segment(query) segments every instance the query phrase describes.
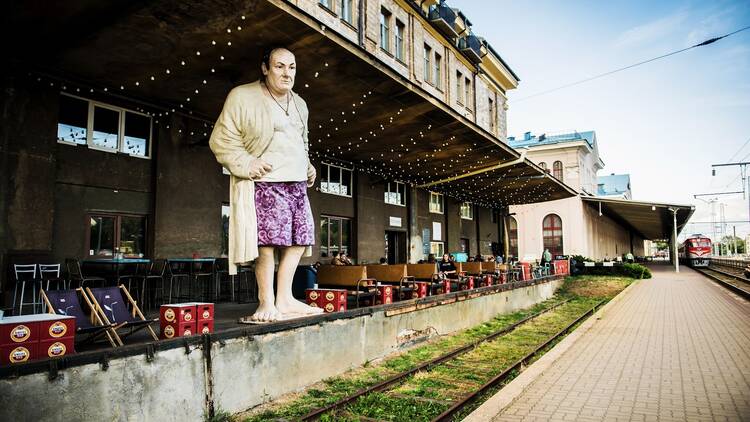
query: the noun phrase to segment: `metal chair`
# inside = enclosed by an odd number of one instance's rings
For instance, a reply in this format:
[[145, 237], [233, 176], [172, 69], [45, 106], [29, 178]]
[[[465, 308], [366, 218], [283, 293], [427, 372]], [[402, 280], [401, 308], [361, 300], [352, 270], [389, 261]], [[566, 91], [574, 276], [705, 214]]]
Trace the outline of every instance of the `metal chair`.
[[57, 283], [57, 291], [62, 287], [62, 289], [67, 289], [66, 280], [61, 277], [61, 264], [38, 264], [41, 282], [45, 284], [45, 290], [50, 290], [50, 283], [52, 282]]
[[169, 276], [169, 303], [172, 303], [173, 290], [178, 301], [181, 294], [181, 289], [183, 281], [188, 283], [188, 289], [189, 291], [190, 274], [183, 262], [166, 260], [167, 275]]
[[[164, 286], [167, 268], [167, 262], [163, 259], [158, 259], [153, 261], [152, 262], [146, 275], [144, 278], [144, 289], [146, 301], [144, 305], [145, 308], [148, 304], [148, 300], [150, 297], [149, 290], [153, 290], [153, 304], [156, 305], [157, 292], [159, 292], [159, 304], [163, 303]], [[149, 288], [153, 285], [153, 289]]]
[[103, 286], [106, 282], [106, 279], [102, 277], [92, 276], [85, 276], [82, 271], [81, 266], [80, 259], [70, 258], [65, 260], [68, 275], [68, 279], [70, 282], [75, 281], [78, 283], [78, 287], [85, 287], [85, 283], [99, 283]]
[[13, 310], [15, 314], [18, 285], [21, 284], [21, 291], [20, 302], [17, 315], [23, 315], [24, 301], [26, 282], [31, 282], [33, 294], [31, 303], [27, 303], [25, 306], [32, 305], [33, 313], [36, 313], [36, 305], [41, 303], [41, 301], [37, 302], [36, 285], [39, 284], [41, 289], [41, 282], [37, 277], [37, 264], [14, 264], [14, 270], [16, 282], [13, 301]]
[[192, 280], [196, 287], [197, 293], [200, 292], [202, 297], [207, 300], [213, 289], [216, 294], [215, 282], [216, 284], [216, 277], [215, 268], [216, 260], [212, 259], [208, 261], [201, 261], [193, 263]]

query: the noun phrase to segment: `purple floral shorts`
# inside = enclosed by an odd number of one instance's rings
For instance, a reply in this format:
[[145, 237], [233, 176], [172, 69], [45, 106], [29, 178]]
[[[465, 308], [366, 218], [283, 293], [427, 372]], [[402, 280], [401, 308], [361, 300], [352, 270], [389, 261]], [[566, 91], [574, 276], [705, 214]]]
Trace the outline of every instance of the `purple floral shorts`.
[[290, 246], [297, 245], [306, 246], [314, 244], [314, 224], [311, 210], [308, 199], [306, 182], [255, 182], [255, 199], [258, 233], [258, 246]]

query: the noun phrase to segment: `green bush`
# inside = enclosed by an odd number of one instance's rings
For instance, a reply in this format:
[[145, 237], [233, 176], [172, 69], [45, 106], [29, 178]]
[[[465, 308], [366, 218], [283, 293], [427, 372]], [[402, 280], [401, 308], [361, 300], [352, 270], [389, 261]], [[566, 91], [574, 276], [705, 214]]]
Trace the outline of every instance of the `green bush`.
[[579, 262], [594, 262], [594, 260], [590, 258], [582, 256], [583, 255], [573, 255], [569, 257], [571, 258], [569, 259]]
[[634, 263], [626, 263], [622, 265], [623, 275], [637, 279], [648, 279], [652, 278], [652, 274], [648, 268], [640, 264]]

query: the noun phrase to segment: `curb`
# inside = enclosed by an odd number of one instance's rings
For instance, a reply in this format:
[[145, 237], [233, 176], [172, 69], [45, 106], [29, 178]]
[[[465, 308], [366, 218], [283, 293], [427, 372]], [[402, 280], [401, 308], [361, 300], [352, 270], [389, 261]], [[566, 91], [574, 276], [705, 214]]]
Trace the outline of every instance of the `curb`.
[[580, 325], [577, 329], [568, 335], [560, 342], [538, 360], [528, 367], [508, 384], [465, 418], [463, 422], [476, 422], [492, 420], [514, 401], [546, 370], [552, 365], [568, 350], [573, 346], [578, 339], [588, 332], [597, 321], [603, 318], [608, 309], [625, 297], [640, 280], [636, 280], [620, 292], [611, 300]]

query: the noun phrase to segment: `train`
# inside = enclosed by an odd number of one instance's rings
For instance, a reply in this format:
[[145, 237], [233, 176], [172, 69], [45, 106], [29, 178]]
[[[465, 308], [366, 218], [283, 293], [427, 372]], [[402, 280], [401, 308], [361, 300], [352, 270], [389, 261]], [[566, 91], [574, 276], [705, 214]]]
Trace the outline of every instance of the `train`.
[[680, 246], [678, 253], [681, 263], [693, 267], [707, 267], [710, 262], [712, 247], [711, 239], [702, 235], [697, 234], [689, 236]]

